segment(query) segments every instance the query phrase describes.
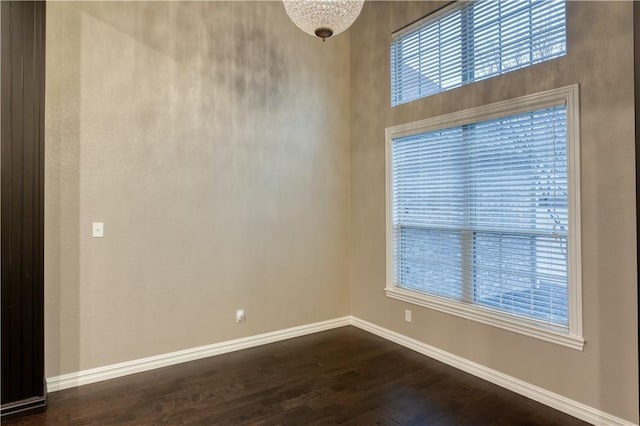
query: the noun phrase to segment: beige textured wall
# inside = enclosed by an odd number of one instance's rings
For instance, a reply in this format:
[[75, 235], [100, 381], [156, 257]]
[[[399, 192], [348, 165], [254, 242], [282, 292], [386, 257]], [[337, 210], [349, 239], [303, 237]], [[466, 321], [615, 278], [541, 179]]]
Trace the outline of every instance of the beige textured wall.
[[[348, 315], [349, 191], [349, 68], [349, 34], [321, 43], [297, 29], [286, 15], [281, 2], [111, 3], [47, 3], [46, 139], [46, 377]], [[105, 239], [91, 239], [91, 222], [105, 221]], [[235, 324], [235, 308], [246, 308], [247, 323]]]
[[[435, 2], [367, 3], [353, 30], [323, 44], [301, 33], [287, 18], [280, 3], [71, 3], [49, 2], [47, 15], [46, 192], [46, 376], [51, 376], [352, 314], [629, 420], [637, 421], [637, 353], [632, 31], [632, 3], [568, 2], [569, 52], [567, 57], [390, 109], [388, 47], [391, 32], [443, 4]], [[582, 353], [384, 297], [384, 127], [575, 83], [581, 84], [584, 330], [587, 343]], [[90, 238], [92, 221], [105, 221], [105, 239]], [[248, 322], [238, 326], [232, 318], [237, 307], [247, 309]], [[413, 323], [403, 322], [403, 308], [413, 309]]]
[[[351, 31], [351, 172], [352, 276], [351, 294], [352, 314], [481, 364], [634, 422], [638, 421], [638, 402], [635, 209], [633, 62], [632, 2], [567, 2], [568, 53], [566, 57], [390, 109], [389, 80], [389, 45], [391, 32], [421, 17], [443, 4], [436, 2], [366, 3], [363, 12]], [[385, 202], [384, 129], [388, 126], [404, 123], [579, 82], [581, 100], [583, 301], [585, 350], [580, 352], [387, 298], [383, 291], [385, 284]], [[404, 308], [413, 309], [413, 323], [403, 322]]]

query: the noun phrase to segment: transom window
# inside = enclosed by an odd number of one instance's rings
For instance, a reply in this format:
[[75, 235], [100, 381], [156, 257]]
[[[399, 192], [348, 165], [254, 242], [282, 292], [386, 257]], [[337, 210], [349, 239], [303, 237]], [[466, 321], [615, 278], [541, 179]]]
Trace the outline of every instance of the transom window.
[[397, 105], [558, 57], [566, 55], [566, 29], [565, 2], [561, 0], [510, 0], [504, 1], [480, 0], [472, 2], [458, 2], [395, 34], [391, 44], [391, 105]]
[[462, 315], [469, 313], [472, 318], [514, 325], [528, 330], [545, 331], [555, 336], [547, 339], [561, 341], [572, 347], [581, 346], [579, 238], [579, 215], [577, 119], [577, 87], [573, 86], [523, 98], [387, 129], [388, 229], [388, 294]]

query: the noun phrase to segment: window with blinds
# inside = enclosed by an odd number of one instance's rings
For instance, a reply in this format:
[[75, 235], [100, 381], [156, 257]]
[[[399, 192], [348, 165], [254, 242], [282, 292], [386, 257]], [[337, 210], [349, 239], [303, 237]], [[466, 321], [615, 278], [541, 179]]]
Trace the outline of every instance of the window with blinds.
[[576, 136], [575, 99], [578, 87], [571, 87], [407, 125], [387, 129], [388, 241], [388, 290], [399, 290], [412, 299], [423, 297], [452, 302], [466, 309], [478, 309], [485, 314], [499, 313], [531, 325], [577, 336], [581, 333], [578, 322], [579, 300], [579, 222], [579, 202], [575, 179], [579, 171]]
[[472, 2], [459, 2], [424, 20], [394, 34], [391, 46], [391, 104], [394, 106], [561, 56], [566, 55], [566, 21], [564, 0], [549, 0], [507, 1], [480, 0]]

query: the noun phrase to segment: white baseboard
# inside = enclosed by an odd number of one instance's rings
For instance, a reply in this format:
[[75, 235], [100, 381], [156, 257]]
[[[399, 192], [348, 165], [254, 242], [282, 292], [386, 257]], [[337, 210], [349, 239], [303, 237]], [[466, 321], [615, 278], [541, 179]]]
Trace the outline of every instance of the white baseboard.
[[222, 354], [271, 343], [335, 328], [350, 325], [352, 318], [347, 316], [330, 320], [309, 324], [243, 338], [218, 343], [169, 353], [81, 371], [47, 378], [47, 388], [49, 392], [53, 392], [69, 388], [115, 378], [127, 375]]
[[580, 419], [598, 426], [632, 426], [636, 424], [607, 413], [539, 387], [489, 368], [403, 335], [356, 317], [351, 317], [351, 324], [366, 331], [449, 365], [524, 396]]
[[53, 377], [47, 378], [47, 390], [51, 392], [110, 379], [172, 365], [253, 347], [349, 325], [354, 326], [483, 379], [568, 414], [598, 426], [638, 426], [633, 423], [502, 373], [466, 359], [356, 317], [348, 316], [243, 338], [130, 361]]

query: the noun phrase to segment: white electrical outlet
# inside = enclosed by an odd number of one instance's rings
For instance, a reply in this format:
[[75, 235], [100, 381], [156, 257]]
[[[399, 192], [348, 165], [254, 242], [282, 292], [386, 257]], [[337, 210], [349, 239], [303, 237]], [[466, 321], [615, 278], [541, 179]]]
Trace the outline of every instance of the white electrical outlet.
[[239, 323], [245, 322], [246, 319], [244, 309], [239, 309], [237, 310], [236, 311], [236, 322]]
[[104, 223], [100, 222], [94, 222], [93, 224], [92, 237], [96, 238], [100, 238], [104, 237]]
[[412, 320], [412, 311], [407, 309], [405, 309], [405, 321], [407, 322], [411, 322]]

